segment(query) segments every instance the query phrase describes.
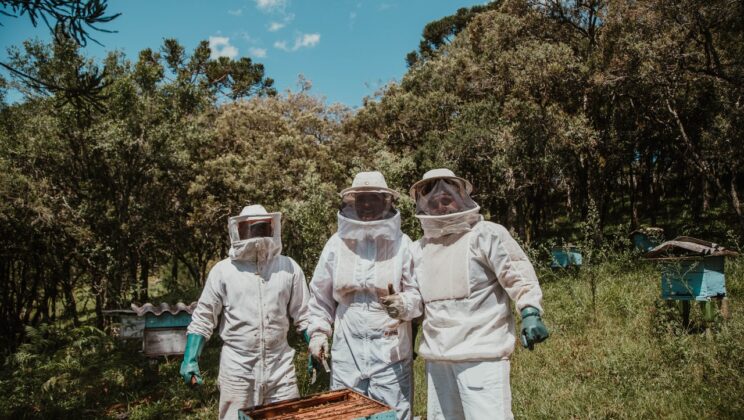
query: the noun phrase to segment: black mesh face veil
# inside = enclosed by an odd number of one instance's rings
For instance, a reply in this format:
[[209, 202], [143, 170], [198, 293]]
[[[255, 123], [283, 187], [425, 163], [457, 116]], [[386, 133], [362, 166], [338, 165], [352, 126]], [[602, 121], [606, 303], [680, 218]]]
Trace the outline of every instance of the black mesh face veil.
[[230, 230], [231, 241], [236, 242], [261, 237], [273, 237], [273, 221], [271, 217], [267, 217], [257, 218], [256, 216], [246, 217], [244, 216], [235, 218]]
[[343, 195], [340, 210], [341, 215], [349, 219], [367, 222], [372, 221], [386, 219], [395, 215], [395, 211], [393, 204], [393, 199], [392, 194], [376, 192], [351, 192]]
[[416, 214], [437, 216], [457, 213], [475, 208], [477, 205], [469, 195], [463, 182], [456, 179], [439, 178], [423, 183], [415, 190], [416, 204]]

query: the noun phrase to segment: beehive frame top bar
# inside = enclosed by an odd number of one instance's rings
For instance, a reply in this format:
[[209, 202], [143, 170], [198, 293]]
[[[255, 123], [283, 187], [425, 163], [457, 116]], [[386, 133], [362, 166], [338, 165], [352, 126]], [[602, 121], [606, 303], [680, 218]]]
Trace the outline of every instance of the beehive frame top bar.
[[267, 405], [250, 410], [245, 410], [248, 418], [253, 419], [295, 420], [336, 419], [356, 419], [393, 411], [389, 407], [351, 390], [345, 390], [331, 391], [302, 398], [284, 401]]

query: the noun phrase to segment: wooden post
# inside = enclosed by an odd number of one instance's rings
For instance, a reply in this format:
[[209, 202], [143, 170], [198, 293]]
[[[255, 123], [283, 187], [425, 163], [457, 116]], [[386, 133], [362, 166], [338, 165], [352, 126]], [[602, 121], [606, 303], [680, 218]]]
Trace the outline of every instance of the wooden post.
[[687, 327], [688, 329], [690, 324], [689, 320], [690, 310], [690, 301], [686, 300], [682, 300], [684, 301], [681, 301], [682, 306], [681, 311], [682, 313], [682, 317], [683, 327], [687, 329]]

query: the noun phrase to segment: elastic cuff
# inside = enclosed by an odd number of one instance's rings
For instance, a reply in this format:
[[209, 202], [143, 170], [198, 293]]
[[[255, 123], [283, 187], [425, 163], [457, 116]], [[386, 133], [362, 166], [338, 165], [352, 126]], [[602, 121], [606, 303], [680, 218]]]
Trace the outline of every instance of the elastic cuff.
[[522, 319], [527, 318], [525, 317], [535, 316], [540, 317], [540, 312], [538, 309], [531, 306], [527, 306], [522, 309], [521, 314]]

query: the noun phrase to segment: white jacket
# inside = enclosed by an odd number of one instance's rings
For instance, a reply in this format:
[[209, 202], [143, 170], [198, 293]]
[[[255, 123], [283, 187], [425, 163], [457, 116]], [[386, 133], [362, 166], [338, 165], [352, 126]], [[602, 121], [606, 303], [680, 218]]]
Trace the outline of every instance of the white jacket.
[[188, 329], [188, 333], [200, 334], [208, 340], [219, 321], [219, 333], [224, 343], [220, 365], [220, 379], [244, 379], [260, 385], [271, 379], [274, 371], [292, 369], [291, 361], [295, 351], [286, 343], [290, 317], [297, 331], [307, 329], [307, 304], [309, 295], [303, 272], [297, 263], [288, 256], [277, 255], [262, 266], [248, 260], [225, 259], [216, 264], [211, 270]]
[[[310, 284], [311, 298], [309, 303], [310, 321], [308, 332], [311, 336], [320, 332], [330, 337], [335, 328], [332, 356], [335, 369], [346, 361], [353, 365], [357, 355], [370, 363], [358, 367], [366, 377], [392, 363], [412, 357], [412, 342], [410, 320], [422, 314], [421, 298], [416, 288], [410, 251], [411, 239], [400, 231], [400, 214], [384, 220], [372, 222], [355, 221], [338, 215], [338, 231], [327, 241], [315, 270]], [[404, 299], [405, 307], [401, 317], [404, 322], [390, 318], [377, 298], [387, 295], [388, 283]], [[376, 340], [371, 347], [367, 340]]]
[[[424, 299], [425, 313], [422, 330], [423, 335], [418, 354], [428, 360], [469, 361], [508, 359], [513, 351], [515, 343], [515, 327], [509, 300], [514, 300], [519, 311], [529, 305], [542, 311], [542, 293], [533, 267], [524, 252], [503, 226], [485, 221], [477, 221], [462, 239], [467, 241], [462, 261], [447, 261], [450, 267], [460, 267], [464, 270], [462, 278], [467, 277], [464, 291], [459, 298], [430, 300]], [[417, 283], [422, 286], [428, 280], [424, 274], [424, 248], [435, 239], [425, 237], [413, 243], [412, 250]]]

